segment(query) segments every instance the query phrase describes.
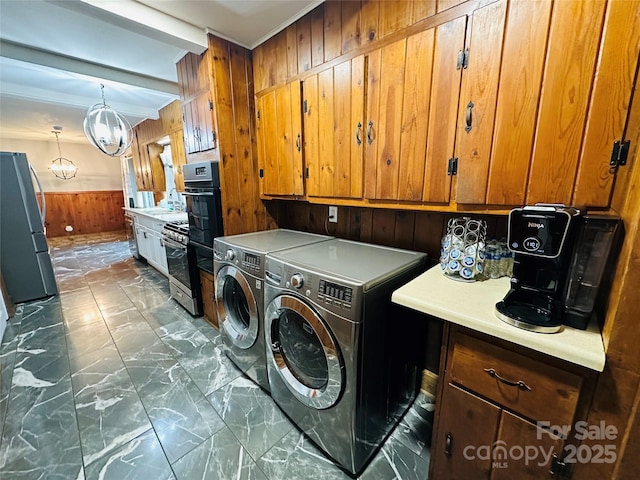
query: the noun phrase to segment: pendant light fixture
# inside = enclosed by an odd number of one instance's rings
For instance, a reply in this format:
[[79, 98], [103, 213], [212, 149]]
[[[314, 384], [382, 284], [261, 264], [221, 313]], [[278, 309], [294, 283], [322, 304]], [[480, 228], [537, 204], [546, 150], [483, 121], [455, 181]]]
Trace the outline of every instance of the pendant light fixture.
[[73, 162], [67, 159], [62, 156], [59, 141], [59, 135], [63, 127], [59, 126], [54, 126], [52, 131], [55, 135], [59, 156], [53, 160], [51, 165], [49, 168], [56, 177], [62, 179], [67, 180], [75, 177], [77, 172], [77, 168]]
[[123, 155], [132, 142], [132, 128], [127, 119], [118, 113], [106, 104], [104, 93], [104, 85], [101, 83], [102, 99], [102, 103], [95, 104], [88, 109], [83, 125], [85, 134], [90, 142], [104, 153], [113, 157]]

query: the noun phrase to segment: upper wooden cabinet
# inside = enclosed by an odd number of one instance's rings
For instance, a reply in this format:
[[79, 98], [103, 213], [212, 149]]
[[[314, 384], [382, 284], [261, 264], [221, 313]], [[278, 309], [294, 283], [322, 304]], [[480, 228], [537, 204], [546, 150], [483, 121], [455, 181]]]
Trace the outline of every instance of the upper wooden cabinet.
[[259, 154], [259, 173], [262, 195], [287, 196], [300, 196], [304, 194], [302, 168], [302, 130], [300, 90], [300, 82], [294, 81], [257, 97], [256, 114], [256, 120]]
[[[475, 209], [479, 205], [505, 208], [539, 202], [572, 204], [590, 207], [608, 207], [618, 167], [610, 165], [615, 143], [640, 137], [636, 118], [629, 113], [640, 51], [640, 24], [636, 20], [640, 0], [543, 1], [515, 0], [453, 0], [444, 2], [360, 2], [327, 2], [255, 50], [257, 89], [272, 95], [292, 78], [303, 83], [304, 165], [307, 196], [392, 205], [402, 203], [452, 209]], [[264, 142], [265, 156], [271, 147]]]
[[212, 68], [209, 56], [206, 52], [201, 55], [187, 53], [177, 64], [178, 79], [182, 104], [183, 121], [185, 148], [187, 154], [216, 149], [218, 144], [217, 133], [217, 124], [212, 95]]

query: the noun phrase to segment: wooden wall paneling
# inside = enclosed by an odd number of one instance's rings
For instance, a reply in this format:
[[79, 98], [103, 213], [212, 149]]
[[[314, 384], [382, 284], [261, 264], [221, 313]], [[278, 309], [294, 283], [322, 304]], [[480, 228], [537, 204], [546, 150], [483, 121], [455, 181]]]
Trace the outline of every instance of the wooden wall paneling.
[[324, 9], [324, 61], [327, 62], [341, 55], [342, 39], [341, 2], [337, 0], [327, 0], [323, 3]]
[[431, 103], [429, 113], [429, 124], [427, 138], [425, 173], [425, 179], [423, 191], [423, 201], [430, 202], [448, 203], [450, 199], [451, 187], [451, 177], [447, 177], [448, 160], [453, 157], [457, 126], [458, 102], [460, 92], [462, 71], [456, 69], [457, 52], [464, 50], [466, 23], [466, 18], [460, 17], [437, 27], [435, 33], [435, 47], [433, 57], [433, 70], [431, 88]]
[[257, 93], [264, 89], [268, 87], [267, 77], [264, 70], [264, 43], [259, 45], [252, 50], [253, 67], [254, 77], [254, 84], [255, 92]]
[[273, 36], [262, 44], [260, 57], [262, 60], [262, 64], [263, 84], [261, 89], [271, 87], [277, 83], [277, 79], [276, 64], [278, 59], [276, 51], [277, 45], [277, 37]]
[[[458, 168], [456, 202], [461, 203], [471, 203], [484, 204], [486, 196], [494, 126], [496, 101], [500, 71], [500, 64], [507, 5], [507, 0], [501, 0], [477, 10], [472, 14], [469, 63], [467, 70], [463, 73], [462, 93], [460, 97], [457, 145], [456, 152], [459, 159]], [[470, 102], [473, 102], [471, 129], [466, 132], [464, 118], [468, 111]]]
[[372, 215], [372, 237], [371, 239], [372, 243], [389, 246], [393, 246], [395, 241], [395, 230], [396, 212], [392, 210], [380, 209], [374, 209]]
[[342, 35], [341, 49], [343, 54], [347, 53], [360, 47], [361, 41], [361, 21], [360, 19], [361, 5], [359, 1], [348, 1], [346, 2], [341, 2], [341, 37]]
[[395, 219], [394, 240], [393, 246], [398, 248], [407, 249], [413, 249], [413, 237], [415, 230], [415, 226], [416, 216], [415, 212], [407, 211], [396, 211]]
[[298, 73], [301, 74], [312, 68], [312, 57], [311, 50], [312, 52], [311, 35], [311, 19], [310, 15], [305, 15], [296, 22], [297, 47]]
[[373, 241], [374, 227], [374, 221], [373, 217], [374, 209], [365, 208], [360, 210], [360, 230], [359, 241], [371, 243]]
[[295, 23], [285, 29], [286, 40], [287, 78], [295, 77], [298, 73], [298, 64], [297, 41], [297, 36], [296, 27]]
[[319, 170], [317, 173], [318, 178], [317, 182], [319, 195], [333, 197], [334, 185], [334, 176], [337, 174], [335, 162], [335, 122], [334, 79], [334, 69], [328, 69], [318, 74], [318, 148], [318, 154]]
[[406, 38], [399, 41], [382, 48], [381, 73], [377, 136], [378, 148], [378, 156], [376, 164], [376, 189], [374, 198], [381, 199], [398, 199], [400, 156], [400, 140], [402, 119], [403, 91], [404, 82], [406, 51]]
[[308, 196], [316, 196], [320, 195], [320, 187], [319, 183], [321, 166], [319, 154], [319, 108], [318, 85], [318, 75], [314, 75], [305, 79], [302, 86], [303, 92], [303, 102], [306, 106], [306, 112], [303, 112], [304, 142], [304, 153], [305, 165], [309, 172], [308, 176], [305, 181]]
[[229, 57], [231, 72], [231, 87], [233, 98], [233, 115], [235, 155], [238, 167], [241, 215], [243, 232], [252, 232], [258, 230], [264, 221], [264, 208], [259, 199], [257, 176], [257, 152], [254, 140], [253, 107], [252, 73], [250, 69], [251, 55], [249, 51], [239, 46], [230, 44]]
[[274, 83], [271, 85], [279, 85], [287, 81], [288, 77], [287, 43], [287, 31], [285, 30], [277, 34], [273, 37], [274, 41], [274, 47], [275, 51], [272, 54], [275, 60], [274, 77]]
[[405, 71], [405, 78], [400, 139], [399, 170], [399, 186], [397, 198], [415, 201], [422, 200], [423, 191], [430, 102], [434, 40], [434, 29], [429, 29], [408, 38]]
[[413, 4], [412, 15], [411, 23], [414, 24], [424, 19], [434, 15], [436, 12], [436, 0], [413, 0]]
[[526, 203], [548, 202], [569, 204], [571, 200], [589, 96], [604, 13], [605, 0], [595, 0], [587, 2], [554, 2], [540, 104], [535, 142], [526, 199]]
[[414, 231], [412, 236], [413, 240], [412, 249], [427, 253], [431, 260], [438, 261], [440, 256], [441, 240], [447, 225], [444, 222], [444, 215], [436, 212], [417, 212], [415, 218]]
[[402, 0], [398, 1], [392, 0], [384, 0], [380, 2], [380, 21], [379, 25], [381, 38], [386, 36], [410, 25], [412, 18], [412, 1]]
[[361, 5], [361, 33], [362, 31], [361, 40], [361, 44], [365, 44], [370, 43], [379, 38], [380, 0], [362, 0]]
[[292, 130], [292, 125], [291, 114], [292, 110], [291, 103], [291, 89], [289, 84], [278, 87], [275, 91], [276, 103], [276, 110], [277, 160], [279, 175], [279, 180], [278, 193], [286, 195], [294, 195], [293, 187], [294, 183], [294, 168], [292, 163], [294, 148], [294, 136]]
[[640, 50], [640, 23], [638, 16], [640, 9], [640, 1], [619, 1], [608, 1], [605, 26], [587, 120], [585, 135], [582, 147], [572, 204], [605, 207], [609, 206], [610, 195], [614, 182], [614, 174], [610, 173], [609, 163], [613, 142], [622, 139], [627, 121], [633, 84], [635, 80]]
[[240, 190], [238, 164], [234, 142], [235, 137], [234, 126], [234, 120], [233, 97], [231, 81], [231, 72], [229, 62], [229, 42], [209, 35], [209, 53], [212, 59], [212, 68], [216, 86], [215, 91], [215, 102], [219, 123], [219, 141], [221, 176], [221, 191], [223, 212], [224, 234], [229, 235], [243, 233], [242, 204], [242, 195]]
[[[122, 208], [124, 204], [123, 191], [112, 191], [66, 192], [62, 193], [54, 192], [45, 192], [45, 197], [47, 204], [47, 217], [46, 226], [48, 238], [81, 234], [97, 233], [124, 230], [124, 212]], [[65, 232], [66, 225], [70, 225], [74, 228], [72, 232]]]
[[552, 2], [532, 2], [528, 0], [512, 0], [509, 7], [506, 25], [502, 63], [505, 67], [501, 70], [496, 110], [496, 119], [486, 198], [487, 204], [504, 205], [520, 205], [524, 204], [528, 172], [534, 138], [535, 125], [545, 52]]
[[353, 207], [347, 207], [349, 215], [348, 226], [348, 230], [345, 236], [345, 238], [351, 239], [355, 241], [360, 241], [361, 237], [362, 225], [362, 216], [363, 208]]
[[317, 6], [310, 14], [311, 24], [311, 50], [312, 66], [315, 67], [324, 63], [324, 4]]
[[363, 127], [365, 132], [364, 139], [366, 143], [365, 148], [365, 167], [364, 192], [365, 197], [374, 199], [376, 195], [377, 179], [378, 145], [377, 137], [378, 127], [378, 119], [380, 114], [381, 76], [381, 64], [382, 58], [380, 48], [370, 53], [367, 57], [367, 76], [366, 115]]
[[320, 234], [326, 234], [328, 227], [328, 208], [326, 205], [314, 204], [307, 204], [308, 226], [304, 229], [307, 231]]

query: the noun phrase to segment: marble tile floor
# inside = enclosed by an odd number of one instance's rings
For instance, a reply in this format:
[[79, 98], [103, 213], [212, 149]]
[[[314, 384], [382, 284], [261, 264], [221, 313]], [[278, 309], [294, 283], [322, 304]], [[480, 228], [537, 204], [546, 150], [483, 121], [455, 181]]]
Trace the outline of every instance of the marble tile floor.
[[[219, 332], [202, 318], [193, 318], [170, 298], [167, 279], [150, 267], [131, 259], [126, 241], [121, 238], [88, 237], [80, 242], [52, 242], [52, 253], [60, 296], [19, 305], [15, 316], [10, 318], [0, 349], [0, 479], [154, 479], [330, 480], [350, 478], [295, 428], [266, 393], [249, 381], [222, 352]], [[426, 480], [430, 453], [424, 441], [431, 433], [418, 408], [412, 407], [361, 475], [362, 480]]]

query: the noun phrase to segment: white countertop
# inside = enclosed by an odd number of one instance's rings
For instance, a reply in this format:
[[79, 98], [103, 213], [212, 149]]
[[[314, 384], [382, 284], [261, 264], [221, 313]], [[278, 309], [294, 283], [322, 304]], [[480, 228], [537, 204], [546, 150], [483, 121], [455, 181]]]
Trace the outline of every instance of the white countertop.
[[509, 289], [509, 277], [468, 283], [457, 281], [446, 277], [442, 272], [440, 266], [436, 266], [395, 291], [392, 296], [392, 302], [437, 317], [455, 324], [499, 338], [599, 372], [603, 371], [606, 357], [599, 327], [592, 322], [588, 329], [584, 331], [564, 326], [561, 331], [553, 334], [535, 333], [512, 326], [499, 319], [495, 314], [495, 304], [504, 298]]
[[187, 212], [178, 212], [159, 207], [141, 208], [135, 208], [123, 207], [124, 210], [133, 214], [137, 214], [142, 215], [165, 222], [180, 221], [184, 221], [188, 220]]

